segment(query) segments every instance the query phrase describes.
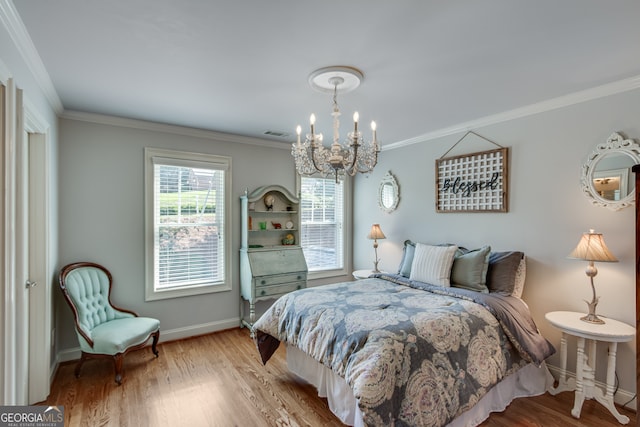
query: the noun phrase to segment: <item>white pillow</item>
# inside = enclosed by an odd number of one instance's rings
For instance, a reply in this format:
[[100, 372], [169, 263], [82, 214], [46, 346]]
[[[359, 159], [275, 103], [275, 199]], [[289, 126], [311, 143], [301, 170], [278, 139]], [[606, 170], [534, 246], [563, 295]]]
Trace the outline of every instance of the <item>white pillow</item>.
[[434, 246], [417, 243], [411, 268], [410, 279], [435, 285], [446, 287], [450, 287], [450, 277], [455, 254], [458, 248], [456, 245], [448, 246]]

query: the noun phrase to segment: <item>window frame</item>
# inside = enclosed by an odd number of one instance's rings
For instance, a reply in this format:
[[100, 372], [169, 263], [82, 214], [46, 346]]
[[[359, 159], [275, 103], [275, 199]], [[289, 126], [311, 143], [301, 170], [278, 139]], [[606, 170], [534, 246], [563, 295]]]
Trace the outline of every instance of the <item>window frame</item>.
[[[230, 157], [208, 154], [144, 147], [145, 165], [145, 186], [144, 190], [145, 204], [145, 301], [152, 301], [227, 291], [232, 289], [231, 267], [233, 262], [232, 255], [232, 224], [231, 220], [232, 208], [232, 192], [231, 173], [232, 163]], [[224, 244], [222, 250], [224, 261], [223, 280], [219, 283], [214, 284], [183, 286], [167, 289], [155, 289], [155, 264], [157, 252], [155, 245], [155, 191], [154, 158], [162, 158], [182, 164], [189, 167], [206, 167], [224, 171], [224, 210], [223, 219], [224, 223], [223, 238]]]
[[[307, 276], [310, 280], [336, 277], [350, 275], [352, 268], [352, 213], [352, 194], [353, 184], [350, 177], [343, 177], [343, 221], [342, 238], [343, 246], [342, 250], [343, 256], [343, 267], [339, 268], [325, 269], [317, 271], [309, 271]], [[323, 177], [319, 174], [315, 174], [310, 176], [302, 176], [296, 173], [296, 186], [298, 198], [300, 199], [300, 221], [302, 221], [302, 196], [301, 192], [302, 186], [302, 179], [307, 178], [331, 180], [335, 182], [335, 177]], [[302, 222], [299, 227], [302, 229]]]

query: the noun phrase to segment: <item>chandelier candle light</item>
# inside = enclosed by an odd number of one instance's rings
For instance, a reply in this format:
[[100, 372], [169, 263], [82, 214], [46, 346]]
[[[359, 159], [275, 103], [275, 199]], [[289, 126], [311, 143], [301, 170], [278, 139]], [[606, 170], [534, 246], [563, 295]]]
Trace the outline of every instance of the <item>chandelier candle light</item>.
[[348, 132], [345, 144], [340, 143], [339, 129], [340, 125], [339, 118], [341, 114], [337, 101], [338, 92], [347, 92], [357, 88], [364, 77], [361, 71], [351, 67], [338, 66], [322, 68], [312, 73], [309, 77], [309, 83], [316, 90], [333, 93], [333, 141], [330, 147], [326, 148], [323, 144], [323, 135], [315, 132], [316, 117], [312, 113], [310, 117], [310, 132], [302, 143], [301, 138], [302, 127], [296, 126], [297, 141], [293, 143], [291, 153], [294, 158], [297, 171], [301, 175], [312, 175], [318, 173], [323, 177], [334, 175], [337, 182], [346, 175], [353, 176], [357, 173], [370, 173], [377, 163], [377, 159], [380, 149], [376, 134], [376, 123], [371, 121], [372, 139], [369, 143], [365, 142], [358, 128], [359, 115], [356, 111], [353, 116], [354, 125], [353, 132]]
[[594, 261], [603, 262], [615, 262], [619, 261], [615, 257], [608, 249], [601, 234], [591, 229], [588, 233], [584, 233], [576, 248], [569, 254], [568, 258], [586, 260], [589, 264], [586, 270], [586, 274], [590, 279], [593, 297], [591, 302], [585, 301], [587, 303], [589, 310], [588, 314], [580, 319], [586, 322], [598, 324], [606, 323], [596, 315], [596, 307], [599, 299], [596, 295], [593, 279], [597, 274], [597, 269], [594, 264]]

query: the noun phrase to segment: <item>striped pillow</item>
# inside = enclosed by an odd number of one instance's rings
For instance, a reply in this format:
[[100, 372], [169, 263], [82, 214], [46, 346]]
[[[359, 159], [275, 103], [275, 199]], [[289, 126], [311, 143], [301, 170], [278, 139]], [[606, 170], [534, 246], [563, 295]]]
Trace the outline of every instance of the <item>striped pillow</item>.
[[434, 246], [417, 243], [411, 268], [410, 279], [435, 285], [446, 287], [450, 287], [450, 277], [455, 254], [458, 248], [456, 245], [448, 246]]

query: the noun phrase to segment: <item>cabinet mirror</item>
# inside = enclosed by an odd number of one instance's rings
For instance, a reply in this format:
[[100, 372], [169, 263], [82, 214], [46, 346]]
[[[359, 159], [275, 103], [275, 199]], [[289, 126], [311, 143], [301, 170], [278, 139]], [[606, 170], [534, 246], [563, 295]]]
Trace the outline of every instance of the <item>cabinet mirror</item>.
[[378, 203], [381, 209], [386, 212], [391, 212], [396, 209], [399, 202], [399, 190], [397, 182], [394, 176], [393, 176], [389, 170], [384, 176], [379, 186], [378, 193]]
[[599, 144], [586, 161], [582, 168], [581, 186], [584, 194], [593, 204], [615, 210], [633, 205], [635, 189], [631, 166], [640, 163], [640, 147], [634, 140], [626, 139], [618, 133], [613, 133], [604, 144]]

